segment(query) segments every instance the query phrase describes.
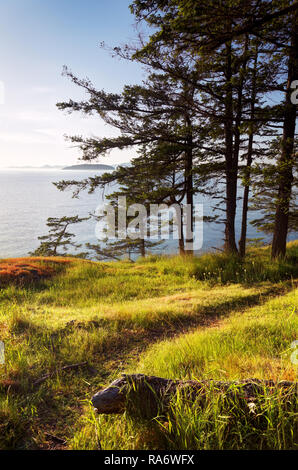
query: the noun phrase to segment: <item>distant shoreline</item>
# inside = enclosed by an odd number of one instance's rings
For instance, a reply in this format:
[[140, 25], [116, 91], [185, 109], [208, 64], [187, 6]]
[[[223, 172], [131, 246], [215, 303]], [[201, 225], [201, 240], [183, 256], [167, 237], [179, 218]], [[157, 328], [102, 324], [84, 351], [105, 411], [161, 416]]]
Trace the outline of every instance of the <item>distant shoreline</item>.
[[65, 170], [112, 170], [116, 169], [114, 167], [110, 165], [100, 164], [79, 164], [75, 165], [67, 166], [61, 169]]
[[63, 166], [54, 165], [54, 166], [49, 165], [45, 165], [43, 166], [15, 166], [5, 167], [1, 167], [0, 170], [24, 170], [22, 169], [31, 170], [50, 170], [59, 169], [63, 169]]
[[60, 166], [56, 165], [50, 166], [52, 165], [36, 166], [16, 166], [4, 167], [0, 167], [0, 171], [3, 170], [114, 170], [115, 168], [114, 166], [103, 164], [78, 164], [76, 165], [64, 166], [60, 165]]

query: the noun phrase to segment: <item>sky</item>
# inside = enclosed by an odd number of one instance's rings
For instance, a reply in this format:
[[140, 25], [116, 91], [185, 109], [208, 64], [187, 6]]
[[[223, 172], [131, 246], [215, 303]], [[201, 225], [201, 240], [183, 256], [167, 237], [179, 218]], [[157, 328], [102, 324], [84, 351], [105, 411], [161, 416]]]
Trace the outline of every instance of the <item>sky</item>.
[[[61, 74], [64, 65], [68, 66], [77, 77], [90, 79], [98, 89], [103, 89], [109, 92], [119, 92], [125, 84], [140, 83], [145, 74], [139, 65], [114, 58], [98, 45], [103, 42], [112, 47], [133, 41], [136, 36], [135, 21], [128, 7], [132, 0], [1, 0], [0, 7], [0, 167], [22, 166], [65, 165], [76, 163], [81, 155], [79, 150], [65, 140], [65, 135], [106, 136], [115, 135], [115, 131], [104, 124], [99, 117], [87, 117], [77, 113], [70, 115], [57, 109], [55, 103], [72, 99], [84, 99], [84, 92]], [[114, 150], [109, 156], [100, 158], [99, 163], [113, 164], [127, 162], [134, 154], [133, 150]]]

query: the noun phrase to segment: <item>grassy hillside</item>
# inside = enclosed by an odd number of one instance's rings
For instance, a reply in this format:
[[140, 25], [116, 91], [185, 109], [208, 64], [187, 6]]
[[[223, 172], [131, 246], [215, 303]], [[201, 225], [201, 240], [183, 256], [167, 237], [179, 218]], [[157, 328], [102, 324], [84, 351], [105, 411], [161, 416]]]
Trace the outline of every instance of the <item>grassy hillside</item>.
[[[298, 323], [297, 314], [298, 242], [289, 243], [286, 261], [271, 263], [268, 248], [251, 249], [245, 262], [220, 254], [208, 254], [194, 260], [177, 257], [150, 257], [136, 262], [98, 263], [68, 258], [30, 258], [0, 261], [0, 338], [5, 344], [5, 364], [0, 366], [0, 449], [132, 449], [297, 448], [297, 402], [277, 396], [260, 397], [256, 410], [248, 412], [217, 395], [211, 396], [208, 407], [202, 411], [178, 398], [168, 416], [149, 423], [126, 416], [98, 416], [94, 414], [89, 400], [96, 391], [124, 372], [140, 372], [172, 378], [214, 378], [223, 380], [254, 377], [278, 380], [297, 380], [297, 366], [291, 362], [291, 343], [297, 339]], [[79, 367], [61, 370], [63, 366], [84, 363]]]

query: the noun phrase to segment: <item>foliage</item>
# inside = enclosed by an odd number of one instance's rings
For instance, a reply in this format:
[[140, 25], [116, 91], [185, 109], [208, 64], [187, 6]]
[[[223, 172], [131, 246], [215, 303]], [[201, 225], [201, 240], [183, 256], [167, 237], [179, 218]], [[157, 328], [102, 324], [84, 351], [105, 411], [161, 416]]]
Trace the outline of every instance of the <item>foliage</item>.
[[[70, 225], [80, 223], [88, 218], [79, 218], [78, 216], [66, 217], [65, 216], [61, 218], [48, 218], [47, 223], [48, 228], [49, 226], [49, 231], [48, 235], [38, 237], [39, 240], [41, 240], [41, 244], [34, 252], [30, 253], [33, 256], [65, 256], [67, 253], [67, 249], [71, 246], [78, 249], [81, 245], [76, 244], [72, 240], [75, 235], [66, 231]], [[58, 249], [62, 249], [62, 253], [59, 253]]]

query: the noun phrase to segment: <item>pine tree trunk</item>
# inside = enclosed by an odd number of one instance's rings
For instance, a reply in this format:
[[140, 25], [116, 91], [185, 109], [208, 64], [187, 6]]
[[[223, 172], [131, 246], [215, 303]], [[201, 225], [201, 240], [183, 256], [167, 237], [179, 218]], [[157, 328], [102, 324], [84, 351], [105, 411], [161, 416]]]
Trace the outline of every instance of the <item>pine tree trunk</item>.
[[184, 255], [185, 255], [184, 237], [183, 217], [183, 213], [181, 209], [180, 214], [180, 226], [181, 228], [179, 236], [179, 254], [183, 256]]
[[233, 107], [232, 86], [231, 82], [232, 78], [232, 69], [231, 44], [226, 44], [226, 83], [227, 87], [225, 105], [225, 161], [226, 169], [225, 167], [226, 179], [226, 210], [225, 233], [225, 242], [224, 246], [226, 252], [236, 253], [238, 252], [235, 238], [235, 222], [236, 208], [237, 188], [238, 162], [234, 162], [233, 147]]
[[288, 66], [288, 77], [284, 121], [281, 155], [278, 164], [278, 179], [279, 185], [274, 227], [271, 258], [284, 257], [286, 253], [286, 246], [288, 229], [289, 211], [293, 178], [293, 156], [295, 132], [296, 120], [296, 105], [291, 102], [291, 83], [298, 78], [298, 13], [296, 9], [293, 18], [293, 22], [291, 43]]
[[[186, 144], [187, 146], [185, 154], [185, 175], [186, 197], [186, 201], [187, 205], [191, 208], [190, 221], [188, 221], [188, 225], [189, 225], [186, 229], [186, 241], [188, 245], [187, 249], [184, 250], [185, 254], [192, 255], [193, 253], [193, 238], [194, 234], [193, 213], [193, 176], [192, 172], [193, 168], [193, 153], [192, 146], [193, 140], [191, 128], [191, 120], [187, 115], [186, 120], [189, 132]], [[188, 237], [189, 234], [191, 238]]]
[[145, 240], [143, 239], [141, 239], [140, 249], [141, 255], [141, 257], [145, 258], [146, 254], [145, 245]]
[[[244, 258], [246, 253], [246, 247], [247, 225], [248, 206], [249, 196], [249, 183], [246, 183], [244, 190], [243, 198], [242, 217], [241, 230], [241, 234], [239, 242], [239, 253], [241, 258]], [[245, 174], [245, 178], [249, 179], [250, 177], [250, 172], [251, 158], [247, 157], [247, 166]]]
[[246, 251], [247, 223], [248, 207], [250, 184], [251, 166], [252, 162], [253, 148], [254, 136], [253, 127], [253, 123], [255, 115], [256, 84], [257, 63], [258, 59], [258, 49], [257, 47], [255, 56], [253, 73], [252, 78], [252, 85], [251, 108], [250, 118], [251, 120], [249, 134], [247, 157], [245, 172], [245, 184], [243, 197], [242, 216], [241, 230], [241, 234], [239, 242], [239, 252], [242, 259], [245, 255]]
[[179, 253], [181, 256], [185, 255], [184, 241], [181, 237], [179, 240]]

